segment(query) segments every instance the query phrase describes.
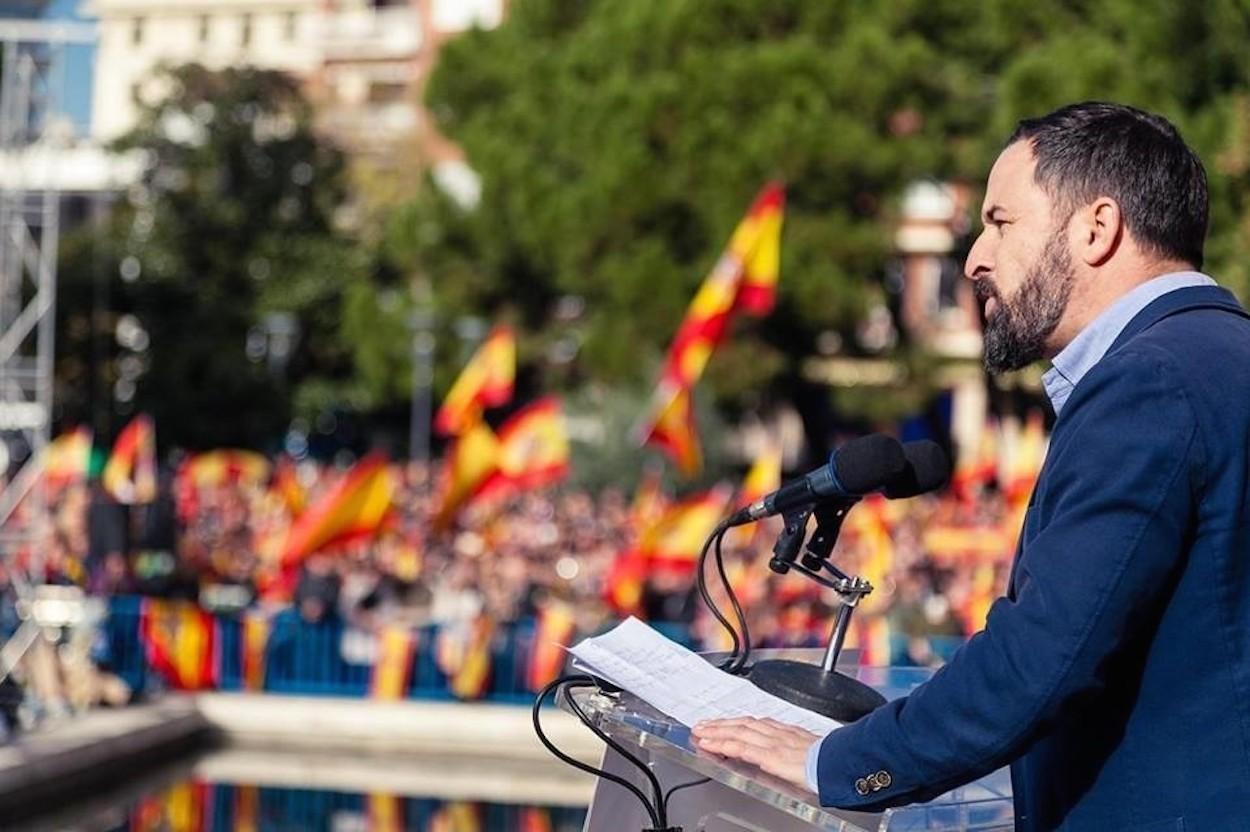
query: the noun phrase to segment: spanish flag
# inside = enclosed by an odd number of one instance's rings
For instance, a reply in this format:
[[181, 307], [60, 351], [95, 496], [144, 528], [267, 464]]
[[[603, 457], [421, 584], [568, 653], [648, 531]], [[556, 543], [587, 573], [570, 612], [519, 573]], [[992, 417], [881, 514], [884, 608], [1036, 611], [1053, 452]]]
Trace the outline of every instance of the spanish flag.
[[959, 498], [966, 501], [974, 499], [978, 491], [997, 478], [1000, 430], [997, 420], [987, 419], [978, 437], [977, 448], [960, 448], [957, 463], [951, 482], [951, 487]]
[[459, 801], [448, 803], [431, 818], [426, 832], [479, 832], [483, 829], [481, 814], [478, 806], [473, 803]]
[[368, 832], [403, 832], [406, 828], [403, 809], [403, 799], [397, 795], [386, 793], [369, 793], [368, 798]]
[[541, 606], [538, 612], [527, 675], [529, 690], [536, 692], [555, 679], [563, 668], [567, 657], [564, 649], [572, 640], [575, 629], [574, 609], [563, 601], [551, 600]]
[[411, 673], [413, 656], [416, 644], [416, 634], [405, 627], [392, 626], [384, 628], [378, 636], [378, 654], [373, 667], [370, 685], [370, 696], [375, 699], [393, 701], [402, 700], [406, 695]]
[[643, 532], [662, 517], [669, 504], [669, 498], [663, 491], [662, 471], [659, 465], [648, 465], [642, 474], [630, 508], [630, 524], [636, 540], [641, 536]]
[[492, 661], [492, 645], [495, 629], [495, 623], [485, 615], [481, 615], [462, 626], [444, 626], [439, 632], [435, 648], [435, 658], [440, 670], [448, 677], [449, 688], [458, 699], [465, 700], [477, 700], [486, 693], [491, 679]]
[[[740, 508], [750, 505], [780, 487], [782, 471], [782, 452], [777, 443], [770, 441], [762, 450], [745, 476], [736, 501], [736, 506]], [[735, 544], [741, 546], [749, 546], [755, 539], [761, 526], [758, 523], [736, 529], [732, 534], [732, 539]]]
[[471, 426], [475, 413], [485, 408], [502, 406], [511, 400], [514, 389], [516, 365], [516, 345], [514, 333], [509, 327], [501, 325], [496, 327], [470, 360], [452, 386], [436, 415], [433, 424], [434, 429], [444, 435], [459, 435]]
[[148, 664], [166, 678], [172, 687], [178, 690], [200, 690], [214, 687], [216, 683], [216, 621], [211, 615], [190, 602], [143, 598], [140, 609], [140, 636]]
[[650, 567], [693, 569], [705, 541], [723, 517], [730, 503], [731, 490], [722, 485], [685, 499], [670, 507], [662, 518], [643, 535], [638, 548]]
[[1014, 507], [1026, 504], [1037, 480], [1045, 458], [1048, 443], [1045, 434], [1043, 418], [1040, 411], [1035, 410], [1030, 412], [1025, 425], [1019, 432], [1008, 463], [1005, 481], [1005, 491], [1009, 504]]
[[275, 492], [285, 506], [290, 516], [294, 518], [300, 516], [306, 507], [307, 501], [307, 493], [298, 478], [294, 463], [290, 458], [284, 456], [279, 461], [276, 467], [271, 485], [271, 491]]
[[481, 488], [480, 496], [494, 496], [509, 492], [536, 489], [559, 482], [567, 476], [569, 469], [569, 445], [564, 419], [558, 399], [549, 396], [531, 404], [514, 414], [499, 429], [498, 469]]
[[139, 415], [126, 425], [116, 439], [112, 452], [102, 472], [102, 482], [106, 490], [119, 502], [125, 504], [149, 503], [155, 500], [157, 492], [155, 434], [153, 422], [147, 415]]
[[266, 664], [265, 656], [270, 632], [270, 620], [265, 614], [254, 612], [248, 612], [243, 615], [241, 623], [242, 636], [241, 641], [243, 686], [245, 690], [255, 692], [264, 691]]
[[780, 241], [785, 202], [784, 187], [778, 182], [771, 182], [765, 186], [757, 196], [746, 217], [735, 231], [729, 246], [729, 253], [741, 262], [743, 275], [736, 306], [746, 314], [761, 317], [771, 312], [774, 305], [780, 265]]
[[670, 347], [663, 374], [664, 378], [683, 386], [693, 385], [701, 375], [712, 353], [727, 331], [732, 312], [737, 309], [754, 316], [763, 316], [773, 308], [779, 269], [780, 235], [785, 192], [779, 183], [769, 183], [757, 196], [747, 214], [735, 229], [726, 249], [694, 297]]
[[270, 464], [264, 456], [253, 451], [233, 449], [223, 449], [196, 454], [190, 457], [180, 466], [177, 477], [188, 481], [196, 487], [202, 488], [236, 484], [255, 485], [267, 480], [270, 470]]
[[447, 452], [441, 478], [439, 507], [432, 522], [436, 530], [447, 530], [458, 511], [472, 499], [498, 469], [500, 453], [500, 440], [490, 428], [477, 416], [457, 438]]
[[693, 400], [690, 388], [673, 384], [667, 380], [662, 380], [656, 390], [652, 402], [652, 409], [640, 432], [642, 444], [656, 445], [673, 461], [684, 478], [693, 479], [702, 469], [702, 454], [694, 417]]
[[391, 508], [395, 483], [386, 461], [381, 455], [373, 454], [359, 461], [334, 488], [298, 518], [288, 535], [281, 559], [284, 569], [297, 565], [309, 554], [330, 545], [373, 535], [381, 528]]
[[86, 478], [91, 452], [93, 435], [91, 429], [85, 426], [81, 426], [73, 430], [63, 433], [47, 445], [43, 453], [43, 475], [45, 483], [49, 486], [55, 488], [82, 481]]

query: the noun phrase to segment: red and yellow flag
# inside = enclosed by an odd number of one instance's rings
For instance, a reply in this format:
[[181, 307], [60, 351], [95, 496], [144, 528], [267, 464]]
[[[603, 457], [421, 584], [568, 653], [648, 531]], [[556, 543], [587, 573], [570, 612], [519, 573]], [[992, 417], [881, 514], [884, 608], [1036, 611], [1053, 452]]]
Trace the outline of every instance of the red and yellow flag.
[[93, 434], [89, 427], [81, 426], [73, 430], [65, 432], [47, 445], [43, 453], [43, 474], [45, 483], [54, 488], [85, 480], [87, 474], [91, 452]]
[[234, 449], [223, 449], [196, 454], [187, 459], [178, 470], [178, 478], [187, 480], [193, 485], [200, 488], [234, 484], [256, 485], [267, 479], [270, 471], [270, 464], [264, 456], [253, 451]]
[[642, 443], [657, 446], [674, 462], [682, 476], [687, 479], [697, 476], [702, 469], [702, 453], [694, 417], [693, 398], [689, 387], [677, 386], [665, 380], [657, 388], [653, 397], [651, 413], [641, 431]]
[[510, 327], [500, 325], [495, 328], [470, 360], [452, 386], [436, 415], [433, 424], [434, 429], [443, 435], [458, 435], [472, 425], [474, 414], [484, 408], [502, 406], [511, 400], [514, 388], [516, 364], [516, 348], [515, 335]]
[[553, 832], [553, 826], [549, 810], [543, 807], [521, 807], [521, 812], [519, 824], [519, 832]]
[[303, 486], [299, 481], [294, 463], [290, 458], [284, 456], [278, 461], [271, 485], [271, 490], [279, 496], [291, 517], [299, 517], [307, 506], [307, 494]]
[[255, 692], [263, 691], [265, 678], [265, 657], [270, 631], [270, 622], [267, 616], [254, 612], [244, 613], [242, 620], [242, 636], [241, 641], [243, 686], [245, 690]]
[[640, 538], [643, 532], [662, 517], [670, 502], [663, 488], [662, 471], [658, 465], [648, 465], [642, 474], [630, 508], [630, 523], [635, 540]]
[[448, 676], [449, 688], [458, 699], [465, 700], [479, 700], [487, 691], [491, 678], [492, 652], [495, 624], [489, 617], [482, 615], [463, 627], [447, 626], [440, 630], [436, 647], [436, 660], [443, 673]]
[[234, 811], [233, 832], [259, 832], [259, 787], [252, 785], [240, 785], [233, 785], [234, 793], [233, 807]]
[[374, 792], [368, 795], [368, 832], [404, 832], [406, 828], [403, 812], [403, 802], [401, 797], [395, 794]]
[[385, 627], [378, 636], [378, 655], [373, 667], [370, 685], [370, 696], [375, 699], [393, 701], [405, 699], [412, 668], [412, 660], [416, 644], [416, 633], [404, 627], [393, 627]]
[[636, 548], [631, 548], [617, 554], [605, 578], [605, 600], [619, 616], [638, 615], [641, 611], [642, 594], [647, 573], [647, 562], [645, 556]]
[[116, 439], [112, 452], [102, 472], [102, 482], [105, 489], [119, 502], [125, 504], [151, 503], [157, 495], [155, 432], [152, 421], [147, 415], [139, 415], [126, 425]]
[[997, 478], [999, 449], [998, 440], [1000, 431], [997, 421], [993, 419], [987, 419], [980, 433], [976, 448], [960, 448], [958, 460], [951, 481], [951, 487], [959, 498], [966, 501], [974, 499], [978, 491]]
[[148, 664], [165, 677], [172, 687], [178, 690], [199, 690], [213, 688], [216, 683], [216, 619], [193, 603], [144, 598], [140, 610], [140, 635]]
[[500, 441], [493, 431], [479, 418], [474, 419], [449, 448], [444, 463], [441, 478], [439, 507], [432, 522], [436, 530], [444, 530], [449, 527], [458, 511], [469, 502], [498, 470], [500, 455]]
[[662, 377], [681, 386], [691, 386], [699, 379], [713, 351], [724, 338], [734, 309], [756, 316], [766, 315], [773, 307], [779, 270], [780, 235], [785, 192], [779, 183], [769, 183], [758, 194], [747, 214], [735, 229], [726, 249], [692, 300], [670, 346]]
[[564, 419], [558, 398], [547, 396], [514, 413], [498, 430], [498, 468], [481, 488], [480, 496], [496, 496], [510, 492], [536, 489], [559, 482], [568, 475], [570, 451]]
[[461, 802], [453, 802], [447, 804], [432, 817], [427, 828], [427, 832], [481, 832], [483, 827], [479, 808], [475, 803]]
[[536, 692], [555, 679], [563, 668], [566, 660], [566, 651], [562, 648], [571, 642], [575, 628], [574, 608], [562, 601], [552, 600], [544, 604], [538, 612], [527, 675], [529, 690]]
[[693, 569], [705, 541], [722, 518], [730, 503], [731, 489], [719, 486], [680, 501], [667, 510], [664, 516], [642, 536], [638, 548], [651, 568]]
[[358, 462], [335, 487], [299, 517], [289, 532], [281, 560], [284, 569], [296, 565], [309, 554], [330, 545], [371, 536], [381, 529], [390, 511], [395, 487], [394, 478], [384, 457], [373, 453]]
[[741, 261], [743, 274], [736, 306], [747, 314], [760, 317], [770, 313], [774, 305], [780, 265], [780, 241], [785, 202], [784, 188], [778, 181], [765, 186], [756, 198], [746, 217], [735, 231], [729, 247], [730, 253]]
[[[782, 472], [782, 450], [776, 442], [768, 441], [745, 476], [735, 501], [735, 506], [741, 508], [757, 501], [780, 487]], [[740, 546], [748, 546], [756, 539], [761, 527], [757, 522], [734, 530], [731, 534], [733, 542]]]
[[1036, 482], [1046, 455], [1047, 443], [1042, 412], [1035, 410], [1030, 412], [1014, 446], [1008, 464], [1005, 479], [1005, 492], [1008, 502], [1013, 506], [1022, 506], [1027, 503]]

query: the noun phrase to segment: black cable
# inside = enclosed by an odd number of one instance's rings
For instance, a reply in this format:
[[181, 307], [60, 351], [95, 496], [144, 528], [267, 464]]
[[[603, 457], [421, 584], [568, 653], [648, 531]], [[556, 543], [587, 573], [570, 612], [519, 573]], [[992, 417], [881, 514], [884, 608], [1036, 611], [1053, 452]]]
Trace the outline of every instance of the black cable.
[[727, 669], [727, 672], [737, 675], [741, 674], [750, 656], [751, 650], [751, 644], [749, 631], [745, 616], [731, 585], [725, 570], [722, 547], [725, 531], [721, 531], [715, 538], [715, 544], [714, 548], [717, 570], [724, 589], [729, 599], [741, 631], [742, 643], [741, 653]]
[[[658, 829], [667, 828], [666, 815], [663, 805], [662, 787], [657, 777], [649, 766], [609, 736], [590, 720], [573, 697], [565, 692], [571, 708], [586, 727], [594, 733], [611, 748], [615, 750], [639, 769], [651, 784], [659, 820]], [[567, 687], [586, 687], [587, 683], [572, 683]], [[591, 676], [589, 686], [597, 686], [597, 682]]]
[[707, 555], [714, 542], [720, 539], [727, 531], [729, 527], [723, 520], [705, 541], [699, 555], [697, 566], [696, 579], [699, 592], [704, 604], [729, 634], [732, 641], [730, 656], [718, 667], [731, 673], [730, 668], [737, 663], [741, 647], [741, 642], [737, 632], [720, 610], [707, 588], [705, 572]]
[[669, 800], [675, 792], [692, 787], [704, 784], [712, 780], [708, 777], [704, 777], [696, 780], [680, 784], [672, 787], [665, 794], [662, 801], [666, 814]]
[[654, 789], [659, 806], [655, 806], [639, 787], [622, 777], [584, 763], [566, 754], [553, 744], [543, 731], [540, 719], [541, 705], [548, 694], [564, 685], [571, 687], [595, 687], [596, 683], [593, 677], [586, 675], [572, 675], [557, 678], [543, 688], [536, 697], [532, 710], [532, 722], [536, 735], [547, 750], [563, 762], [583, 772], [609, 780], [627, 789], [641, 801], [654, 828], [662, 829], [667, 826], [661, 787], [649, 767], [609, 737], [590, 721], [589, 717], [583, 712], [571, 695], [567, 695], [567, 700], [578, 718], [599, 738], [644, 772]]

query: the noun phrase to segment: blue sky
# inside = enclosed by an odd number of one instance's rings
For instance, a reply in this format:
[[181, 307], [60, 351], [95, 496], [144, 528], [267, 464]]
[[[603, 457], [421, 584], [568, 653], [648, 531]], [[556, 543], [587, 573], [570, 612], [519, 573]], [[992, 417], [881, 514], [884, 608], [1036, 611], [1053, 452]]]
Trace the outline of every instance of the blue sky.
[[[66, 49], [65, 82], [62, 105], [74, 122], [79, 134], [85, 134], [89, 128], [92, 87], [92, 79], [95, 51], [94, 46], [73, 46]], [[42, 15], [45, 19], [60, 20], [81, 20], [88, 19], [78, 13], [85, 0], [49, 0]], [[10, 4], [0, 0], [0, 19], [10, 16], [13, 12], [5, 8]]]

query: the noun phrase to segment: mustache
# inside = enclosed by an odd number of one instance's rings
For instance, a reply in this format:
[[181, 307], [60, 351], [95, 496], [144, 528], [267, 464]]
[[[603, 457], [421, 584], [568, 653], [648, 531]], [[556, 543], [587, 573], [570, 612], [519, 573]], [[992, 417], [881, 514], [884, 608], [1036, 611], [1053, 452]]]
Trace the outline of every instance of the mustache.
[[973, 284], [974, 293], [978, 302], [982, 305], [991, 298], [999, 301], [1001, 306], [1002, 301], [1001, 296], [996, 287], [986, 279], [982, 278]]

